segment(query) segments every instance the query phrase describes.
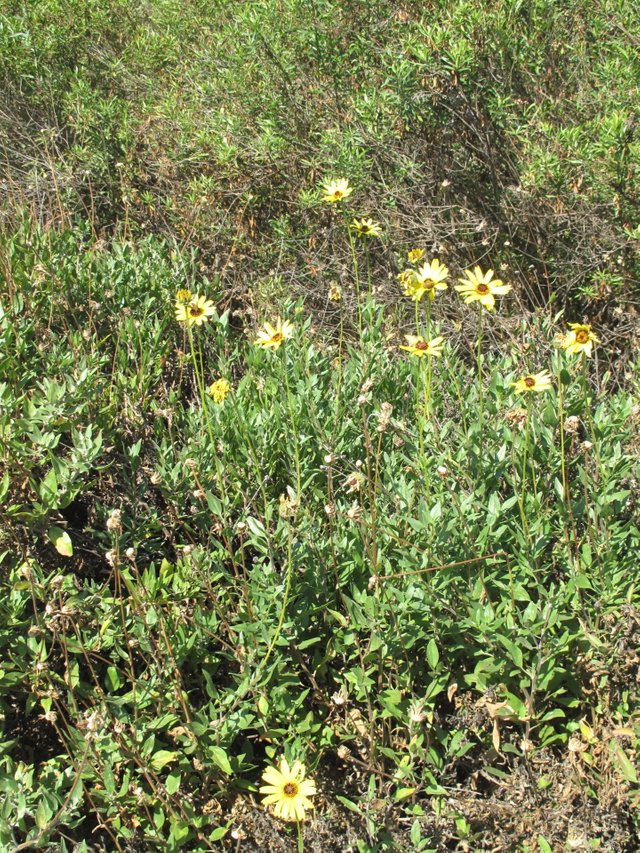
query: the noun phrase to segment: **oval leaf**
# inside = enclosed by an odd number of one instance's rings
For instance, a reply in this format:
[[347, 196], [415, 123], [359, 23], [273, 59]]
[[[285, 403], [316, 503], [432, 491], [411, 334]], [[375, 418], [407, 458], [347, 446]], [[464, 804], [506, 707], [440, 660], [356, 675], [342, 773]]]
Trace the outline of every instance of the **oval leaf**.
[[73, 556], [73, 545], [69, 534], [61, 528], [53, 526], [49, 529], [48, 536], [51, 542], [54, 546], [58, 554], [62, 556], [69, 557]]

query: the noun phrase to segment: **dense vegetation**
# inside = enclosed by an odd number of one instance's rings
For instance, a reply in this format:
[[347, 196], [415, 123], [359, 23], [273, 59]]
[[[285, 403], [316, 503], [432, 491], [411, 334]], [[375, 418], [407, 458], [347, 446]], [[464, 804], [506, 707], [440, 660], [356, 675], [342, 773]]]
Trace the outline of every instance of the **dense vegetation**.
[[[638, 432], [638, 104], [640, 23], [631, 0], [404, 3], [277, 0], [264, 2], [5, 0], [0, 6], [0, 141], [4, 191], [0, 208], [0, 498], [3, 510], [0, 532], [0, 850], [183, 850], [629, 851], [639, 849], [639, 782]], [[261, 803], [262, 773], [283, 759], [303, 762], [318, 791], [304, 823], [287, 825]], [[495, 312], [461, 299], [454, 286], [478, 264], [512, 286], [497, 292]], [[435, 257], [448, 267], [447, 289], [417, 294], [416, 273]], [[339, 201], [323, 200], [322, 182], [344, 178], [353, 192]], [[569, 323], [583, 323], [598, 340], [572, 350]], [[382, 233], [359, 234], [370, 216]]]

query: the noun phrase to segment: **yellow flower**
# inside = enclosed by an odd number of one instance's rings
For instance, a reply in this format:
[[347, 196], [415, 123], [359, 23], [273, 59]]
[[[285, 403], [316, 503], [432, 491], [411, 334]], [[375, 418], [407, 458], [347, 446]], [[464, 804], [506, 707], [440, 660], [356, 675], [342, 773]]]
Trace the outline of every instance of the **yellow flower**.
[[484, 274], [480, 266], [476, 266], [473, 271], [465, 270], [466, 279], [459, 279], [460, 284], [454, 287], [461, 295], [467, 305], [477, 300], [488, 310], [493, 311], [495, 306], [495, 295], [504, 295], [512, 289], [511, 285], [505, 284], [500, 279], [493, 279], [494, 272], [491, 268]]
[[415, 270], [411, 269], [406, 269], [398, 274], [398, 279], [405, 295], [410, 296], [416, 285], [416, 277]]
[[426, 250], [419, 248], [414, 248], [407, 253], [408, 262], [413, 264], [419, 262], [424, 256]]
[[287, 321], [283, 321], [278, 317], [275, 327], [268, 323], [264, 323], [264, 330], [259, 332], [254, 344], [266, 348], [278, 349], [286, 338], [290, 337], [293, 333], [293, 325]]
[[436, 257], [430, 263], [426, 263], [415, 272], [415, 277], [417, 284], [413, 298], [418, 301], [426, 293], [431, 301], [435, 300], [437, 290], [446, 290], [448, 287], [446, 280], [449, 275], [449, 271], [447, 267], [441, 264]]
[[348, 197], [353, 191], [349, 184], [348, 179], [343, 178], [327, 182], [322, 187], [324, 195], [322, 200], [328, 203], [336, 203]]
[[180, 303], [187, 303], [191, 301], [192, 297], [192, 293], [189, 289], [181, 288], [176, 293], [176, 301]]
[[379, 237], [382, 232], [381, 224], [371, 219], [362, 218], [361, 220], [354, 219], [350, 227], [358, 236], [365, 237]]
[[593, 332], [591, 326], [587, 324], [570, 323], [569, 327], [571, 331], [564, 337], [560, 345], [569, 354], [576, 354], [584, 352], [587, 357], [591, 356], [594, 343], [600, 343], [600, 341]]
[[290, 769], [286, 759], [282, 757], [279, 768], [269, 767], [264, 771], [262, 778], [266, 785], [260, 787], [259, 792], [266, 795], [263, 800], [263, 805], [273, 805], [273, 812], [275, 816], [286, 821], [301, 821], [305, 819], [305, 811], [314, 807], [309, 798], [317, 793], [315, 782], [310, 779], [305, 779], [305, 766], [301, 763], [296, 761]]
[[175, 308], [175, 315], [178, 322], [184, 322], [190, 326], [195, 325], [199, 326], [206, 322], [215, 312], [215, 307], [213, 302], [209, 300], [204, 296], [199, 296], [195, 293], [189, 302], [176, 301]]
[[339, 285], [334, 283], [329, 286], [328, 297], [330, 301], [339, 302], [342, 300], [342, 291]]
[[419, 357], [427, 356], [432, 357], [438, 357], [442, 355], [443, 341], [443, 337], [439, 336], [427, 342], [422, 336], [410, 335], [405, 335], [408, 346], [401, 345], [399, 348], [408, 352], [412, 355]]
[[220, 378], [211, 384], [208, 389], [208, 392], [213, 399], [215, 403], [219, 404], [223, 403], [225, 399], [232, 390], [231, 384], [224, 378]]
[[539, 373], [525, 376], [514, 383], [514, 390], [518, 393], [524, 393], [535, 392], [540, 393], [549, 390], [552, 386], [552, 379], [550, 375], [546, 370]]

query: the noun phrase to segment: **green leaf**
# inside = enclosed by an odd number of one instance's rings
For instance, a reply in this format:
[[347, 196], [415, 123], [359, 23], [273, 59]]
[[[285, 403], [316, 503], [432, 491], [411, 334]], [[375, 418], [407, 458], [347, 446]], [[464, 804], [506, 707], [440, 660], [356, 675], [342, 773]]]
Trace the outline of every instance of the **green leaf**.
[[232, 769], [226, 753], [221, 747], [213, 745], [208, 748], [209, 755], [214, 762], [225, 774], [230, 775], [232, 774]]
[[335, 798], [348, 809], [353, 812], [360, 815], [361, 812], [357, 804], [343, 796], [335, 794]]
[[553, 853], [552, 848], [549, 843], [543, 835], [539, 835], [537, 840], [540, 853]]
[[427, 660], [432, 669], [436, 669], [438, 665], [440, 659], [439, 652], [437, 646], [433, 638], [428, 641], [426, 652]]
[[225, 836], [228, 831], [229, 827], [225, 826], [226, 827], [218, 827], [212, 831], [208, 837], [209, 841], [216, 841], [220, 840]]
[[151, 757], [150, 764], [154, 771], [159, 772], [168, 764], [178, 758], [179, 753], [175, 751], [159, 750]]
[[58, 554], [62, 556], [69, 557], [73, 556], [73, 546], [72, 541], [68, 533], [60, 527], [52, 526], [48, 532], [48, 538], [54, 546]]
[[636, 770], [623, 748], [617, 744], [614, 744], [612, 750], [615, 763], [625, 781], [636, 784], [638, 782], [638, 778]]
[[206, 493], [206, 498], [208, 506], [212, 514], [218, 517], [223, 517], [223, 510], [221, 501], [217, 497], [211, 493], [207, 491]]
[[165, 781], [165, 786], [168, 793], [172, 795], [174, 794], [179, 790], [181, 782], [181, 773], [177, 772], [169, 773]]
[[397, 789], [394, 796], [395, 801], [399, 801], [408, 797], [415, 793], [416, 789], [411, 787], [402, 787]]

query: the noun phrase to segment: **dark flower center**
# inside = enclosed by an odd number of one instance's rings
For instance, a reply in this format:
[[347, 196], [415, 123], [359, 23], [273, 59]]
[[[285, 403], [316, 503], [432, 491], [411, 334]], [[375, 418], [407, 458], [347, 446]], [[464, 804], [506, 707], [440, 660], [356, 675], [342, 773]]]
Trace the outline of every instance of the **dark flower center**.
[[289, 782], [283, 786], [283, 790], [284, 794], [289, 797], [293, 797], [297, 795], [298, 791], [298, 785], [293, 782]]
[[528, 376], [524, 378], [524, 383], [528, 388], [532, 388], [534, 387], [536, 383], [534, 378], [530, 376]]
[[419, 341], [415, 343], [415, 348], [422, 351], [426, 350], [429, 348], [429, 344], [425, 341]]
[[476, 288], [478, 293], [483, 294], [489, 292], [489, 288], [487, 284], [483, 283], [479, 283]]
[[196, 303], [192, 303], [189, 307], [189, 313], [191, 317], [198, 317], [204, 315], [204, 309]]
[[576, 341], [581, 344], [587, 343], [589, 339], [589, 334], [585, 329], [581, 329], [576, 332]]
[[284, 338], [284, 336], [282, 332], [275, 332], [272, 337], [272, 341], [277, 342], [281, 342]]

